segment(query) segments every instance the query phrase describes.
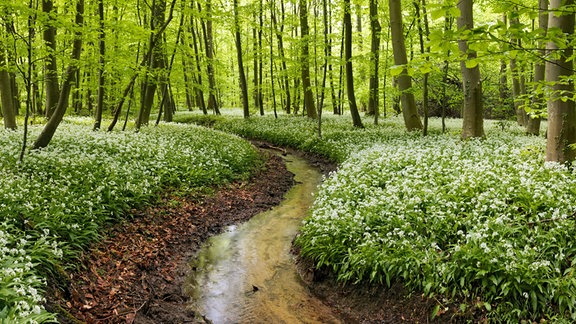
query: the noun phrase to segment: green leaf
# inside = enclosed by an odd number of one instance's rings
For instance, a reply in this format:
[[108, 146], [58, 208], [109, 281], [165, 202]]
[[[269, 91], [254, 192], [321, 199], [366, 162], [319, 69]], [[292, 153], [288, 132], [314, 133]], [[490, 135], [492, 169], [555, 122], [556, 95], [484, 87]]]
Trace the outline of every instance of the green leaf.
[[530, 292], [530, 296], [532, 309], [535, 311], [537, 310], [537, 305], [538, 299], [535, 291], [533, 290], [531, 291]]
[[465, 63], [466, 68], [467, 68], [471, 69], [476, 67], [478, 65], [478, 61], [475, 59], [469, 59], [471, 60], [467, 60]]
[[460, 17], [460, 13], [461, 15], [459, 8], [455, 6], [448, 8], [448, 10], [449, 14], [454, 17], [456, 18]]
[[492, 306], [491, 305], [490, 303], [486, 302], [483, 303], [483, 304], [486, 309], [486, 310], [491, 311]]
[[435, 306], [432, 312], [431, 319], [433, 319], [438, 315], [441, 305], [440, 306], [439, 304]]
[[405, 67], [402, 65], [395, 65], [391, 67], [390, 68], [390, 72], [391, 76], [397, 76], [401, 74], [404, 70]]

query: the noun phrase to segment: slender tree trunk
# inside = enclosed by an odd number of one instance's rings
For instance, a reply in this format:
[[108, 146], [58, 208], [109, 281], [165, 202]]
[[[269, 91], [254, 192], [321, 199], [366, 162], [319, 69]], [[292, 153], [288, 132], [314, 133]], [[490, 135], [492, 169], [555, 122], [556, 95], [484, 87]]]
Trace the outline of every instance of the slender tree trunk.
[[243, 109], [243, 114], [244, 118], [249, 118], [250, 115], [248, 97], [248, 90], [246, 78], [244, 70], [242, 52], [241, 38], [238, 7], [238, 0], [233, 0], [234, 10], [235, 37], [235, 41], [237, 52], [237, 57], [239, 73], [240, 84], [241, 90], [241, 97]]
[[77, 0], [76, 9], [75, 24], [77, 28], [75, 33], [75, 37], [73, 43], [73, 47], [70, 64], [67, 68], [64, 76], [62, 88], [56, 108], [40, 134], [33, 145], [34, 150], [45, 147], [49, 144], [56, 130], [64, 116], [68, 106], [68, 100], [71, 88], [75, 80], [76, 73], [78, 69], [77, 65], [82, 51], [82, 35], [81, 28], [83, 24], [84, 4], [84, 0]]
[[45, 86], [46, 96], [45, 113], [47, 118], [50, 118], [58, 103], [60, 90], [59, 87], [57, 62], [56, 33], [57, 33], [56, 22], [57, 11], [52, 0], [42, 0], [42, 5], [43, 13], [47, 15], [48, 19], [43, 32], [43, 38], [49, 51], [46, 56], [45, 69]]
[[314, 95], [312, 89], [310, 77], [309, 62], [310, 57], [309, 52], [309, 37], [308, 14], [308, 9], [307, 0], [299, 0], [300, 12], [300, 17], [302, 48], [301, 64], [302, 84], [304, 96], [304, 106], [308, 118], [315, 119], [317, 118], [317, 113], [314, 101]]
[[401, 1], [397, 0], [389, 0], [390, 21], [392, 41], [395, 65], [399, 65], [403, 66], [403, 70], [396, 78], [401, 96], [402, 111], [406, 128], [410, 131], [422, 129], [422, 124], [418, 115], [414, 94], [411, 92], [412, 88], [412, 83], [411, 78], [408, 74], [406, 66], [408, 61], [407, 60], [406, 49], [404, 39], [402, 17]]
[[195, 94], [197, 101], [197, 103], [204, 115], [207, 115], [207, 109], [204, 97], [204, 93], [202, 89], [202, 71], [200, 61], [201, 63], [200, 56], [200, 51], [198, 47], [198, 39], [201, 38], [197, 36], [197, 29], [191, 20], [190, 31], [192, 38], [192, 44], [194, 51], [194, 59], [196, 66], [196, 70], [194, 74], [196, 79], [197, 85], [194, 86], [195, 90]]
[[[510, 95], [508, 86], [507, 69], [507, 63], [505, 59], [500, 59], [500, 67], [499, 90], [499, 103], [501, 106], [502, 112], [502, 116], [498, 116], [501, 118], [506, 118], [514, 108], [510, 109]], [[508, 22], [507, 12], [502, 15], [502, 21], [503, 25], [507, 26]]]
[[24, 127], [22, 144], [19, 156], [19, 162], [23, 162], [24, 156], [26, 151], [28, 140], [28, 124], [30, 113], [34, 106], [33, 99], [33, 90], [36, 85], [35, 79], [33, 82], [33, 74], [35, 74], [35, 68], [33, 56], [33, 45], [36, 31], [35, 27], [36, 15], [33, 10], [34, 9], [34, 0], [29, 0], [28, 8], [31, 10], [28, 17], [28, 33], [27, 40], [28, 42], [27, 49], [28, 69], [26, 73], [27, 82], [26, 86], [27, 92], [26, 108], [23, 127]]
[[209, 0], [206, 3], [206, 19], [202, 23], [202, 27], [204, 36], [207, 64], [207, 70], [209, 86], [208, 110], [212, 110], [216, 115], [220, 115], [219, 107], [216, 98], [216, 93], [217, 93], [215, 76], [214, 63], [213, 35], [212, 28], [212, 16], [211, 1]]
[[[259, 72], [258, 63], [259, 65], [259, 60], [258, 56], [260, 55], [258, 51], [258, 32], [255, 26], [252, 29], [252, 37], [253, 59], [253, 94], [252, 94], [254, 102], [254, 107], [261, 110], [259, 111], [263, 114], [262, 108], [259, 104], [259, 80], [258, 82], [259, 77], [258, 72]], [[253, 11], [253, 18], [255, 22], [257, 18], [256, 11]]]
[[[164, 31], [167, 27], [171, 21], [173, 17], [173, 11], [176, 1], [177, 0], [173, 0], [169, 11], [169, 15], [162, 26], [159, 28], [155, 34], [151, 36], [150, 46], [147, 51], [139, 65], [140, 69], [150, 62], [152, 55], [152, 51], [156, 47], [152, 45], [159, 41], [160, 41]], [[138, 73], [134, 73], [128, 83], [124, 90], [116, 107], [114, 112], [114, 116], [112, 121], [108, 127], [109, 132], [113, 130], [118, 120], [122, 110], [123, 105], [127, 96], [133, 94], [133, 88], [136, 80], [138, 76]], [[126, 121], [123, 129], [124, 130], [126, 125]], [[140, 120], [138, 117], [137, 122]]]
[[[412, 3], [414, 4], [418, 23], [417, 23], [419, 35], [419, 41], [421, 54], [426, 57], [426, 62], [429, 63], [429, 55], [427, 55], [430, 51], [429, 46], [425, 48], [424, 41], [424, 36], [428, 42], [429, 28], [426, 10], [426, 4], [425, 0], [421, 0], [422, 1], [422, 16], [420, 10], [420, 5], [418, 2], [420, 0], [416, 0]], [[424, 73], [423, 78], [422, 90], [423, 94], [423, 99], [422, 108], [424, 116], [423, 136], [426, 136], [428, 132], [428, 119], [429, 109], [428, 96], [429, 92], [428, 85], [428, 81], [429, 73]], [[422, 28], [422, 20], [424, 20], [424, 31]]]
[[[334, 77], [332, 61], [332, 42], [331, 37], [328, 37], [326, 47], [327, 45], [327, 57], [330, 59], [328, 63], [328, 68], [329, 84], [331, 96], [333, 114], [338, 114], [338, 100], [336, 96], [336, 93], [334, 85]], [[328, 22], [331, 22], [331, 3], [325, 0], [328, 4], [327, 10], [328, 14]], [[327, 24], [329, 25], [328, 30], [328, 34], [331, 35], [332, 33], [332, 24]]]
[[263, 46], [262, 42], [263, 32], [263, 0], [259, 0], [259, 20], [258, 41], [258, 48], [259, 70], [258, 91], [257, 96], [258, 106], [260, 110], [260, 115], [262, 116], [264, 115], [263, 92], [262, 93], [263, 85]]
[[369, 88], [368, 114], [374, 115], [374, 124], [378, 125], [379, 109], [379, 60], [380, 40], [381, 26], [378, 19], [378, 0], [370, 0], [369, 6], [370, 10], [371, 47], [371, 51], [370, 62], [371, 60]]
[[[546, 81], [550, 86], [550, 97], [548, 101], [548, 125], [546, 155], [546, 161], [551, 161], [563, 163], [573, 161], [576, 156], [576, 151], [572, 146], [576, 141], [576, 118], [573, 81], [564, 79], [573, 75], [573, 48], [567, 45], [569, 41], [565, 39], [548, 42], [547, 50], [556, 52], [558, 56], [551, 57], [546, 64]], [[569, 8], [574, 5], [574, 0], [551, 0], [548, 30], [558, 29], [568, 37], [574, 35], [575, 19], [574, 12], [568, 13], [565, 8]], [[556, 12], [561, 10], [562, 14]]]
[[356, 102], [354, 87], [353, 68], [351, 58], [352, 60], [352, 33], [351, 10], [350, 0], [344, 0], [344, 17], [345, 41], [345, 55], [344, 53], [346, 76], [346, 84], [348, 101], [354, 127], [358, 127], [362, 128], [363, 126], [358, 110]]
[[[442, 133], [445, 133], [446, 129], [446, 125], [445, 121], [446, 117], [446, 109], [449, 104], [449, 100], [446, 89], [448, 81], [448, 76], [450, 63], [448, 59], [444, 59], [444, 64], [442, 80], [442, 102], [441, 113]], [[446, 16], [445, 21], [444, 28], [445, 32], [451, 31], [453, 23], [453, 18]], [[448, 50], [446, 57], [450, 56], [451, 52], [452, 51]]]
[[104, 74], [105, 66], [105, 40], [104, 9], [103, 0], [98, 0], [99, 26], [99, 34], [98, 38], [99, 42], [99, 54], [98, 77], [98, 88], [96, 109], [95, 116], [94, 130], [99, 130], [101, 126], [102, 116], [104, 103], [105, 89], [105, 78]]
[[280, 28], [278, 30], [278, 23], [276, 18], [275, 9], [274, 3], [271, 10], [271, 16], [273, 24], [275, 27], [275, 33], [277, 38], [278, 44], [278, 48], [281, 59], [281, 63], [282, 77], [284, 85], [284, 89], [286, 96], [285, 105], [284, 109], [288, 115], [291, 111], [291, 100], [290, 85], [286, 60], [283, 41], [284, 23], [285, 10], [284, 7], [284, 1], [280, 1], [281, 9], [281, 16], [282, 20], [280, 24]]
[[323, 16], [324, 50], [323, 70], [323, 74], [321, 86], [321, 94], [318, 107], [319, 119], [319, 137], [321, 137], [321, 117], [324, 105], [325, 94], [326, 84], [330, 54], [330, 43], [329, 39], [328, 12], [327, 0], [322, 0]]
[[343, 110], [343, 94], [344, 72], [344, 68], [345, 64], [343, 64], [345, 39], [345, 28], [342, 28], [341, 35], [340, 51], [339, 62], [339, 72], [338, 95], [338, 105], [337, 110], [334, 114], [342, 114]]
[[[536, 91], [536, 87], [540, 84], [545, 81], [545, 63], [539, 59], [535, 64], [534, 69], [534, 79], [535, 89], [532, 99], [532, 106], [537, 112], [537, 114], [530, 115], [527, 125], [526, 132], [533, 135], [539, 135], [540, 129], [541, 119], [539, 112], [544, 109], [544, 101], [543, 94]], [[546, 35], [548, 24], [548, 0], [539, 0], [539, 26], [544, 32], [544, 36]], [[539, 53], [541, 57], [545, 57], [546, 53], [545, 47], [546, 45], [542, 39], [538, 45], [540, 49]]]
[[273, 17], [275, 8], [274, 0], [270, 0], [270, 30], [269, 28], [270, 36], [269, 42], [270, 64], [270, 75], [271, 91], [271, 95], [273, 102], [273, 109], [275, 118], [278, 118], [277, 112], [275, 91], [274, 66], [274, 54], [273, 50], [274, 44], [273, 45], [274, 37], [274, 32], [276, 28]]
[[[467, 40], [459, 38], [458, 43], [460, 52], [468, 58], [460, 62], [463, 80], [464, 100], [462, 138], [465, 139], [472, 137], [484, 137], [483, 120], [483, 112], [482, 87], [479, 68], [477, 64], [472, 67], [467, 67], [467, 61], [475, 59], [477, 55], [474, 51], [469, 49]], [[457, 21], [459, 30], [473, 30], [473, 0], [461, 0], [458, 5], [461, 14]]]
[[165, 0], [154, 0], [152, 5], [151, 28], [152, 32], [149, 45], [152, 49], [152, 54], [149, 63], [148, 74], [144, 86], [142, 95], [142, 104], [136, 124], [136, 129], [138, 129], [144, 125], [148, 125], [157, 88], [160, 84], [161, 92], [165, 85], [166, 61], [165, 53], [164, 38], [160, 37], [158, 42], [153, 42], [153, 38], [159, 27], [163, 25], [165, 21], [166, 4]]
[[[525, 113], [523, 105], [523, 100], [520, 96], [524, 95], [522, 88], [521, 76], [523, 73], [522, 69], [519, 67], [515, 58], [510, 58], [510, 68], [512, 75], [512, 93], [514, 106], [517, 118], [518, 125], [522, 126], [526, 126], [525, 124], [524, 115]], [[510, 17], [510, 25], [519, 25], [519, 18], [515, 13], [514, 17]], [[516, 36], [512, 36], [510, 42], [515, 45], [518, 45], [519, 40]]]

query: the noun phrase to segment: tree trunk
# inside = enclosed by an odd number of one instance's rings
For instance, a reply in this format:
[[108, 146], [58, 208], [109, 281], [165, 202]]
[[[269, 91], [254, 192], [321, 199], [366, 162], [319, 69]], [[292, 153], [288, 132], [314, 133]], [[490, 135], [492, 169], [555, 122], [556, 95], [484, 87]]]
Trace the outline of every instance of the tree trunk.
[[202, 71], [200, 61], [200, 51], [198, 47], [198, 39], [200, 38], [197, 34], [197, 28], [195, 28], [195, 24], [191, 20], [190, 28], [190, 32], [192, 36], [192, 44], [194, 51], [194, 59], [196, 66], [196, 70], [194, 74], [197, 84], [194, 85], [196, 99], [198, 105], [202, 111], [204, 115], [207, 115], [207, 109], [204, 97], [204, 93], [202, 89]]
[[397, 0], [389, 0], [390, 21], [394, 60], [395, 65], [399, 65], [403, 66], [403, 70], [396, 78], [401, 96], [402, 111], [406, 128], [410, 131], [422, 129], [422, 124], [419, 117], [414, 95], [412, 92], [412, 82], [406, 67], [407, 63], [407, 58], [403, 30], [402, 16], [401, 1]]
[[[259, 80], [259, 73], [258, 75], [259, 70], [258, 66], [259, 64], [259, 60], [258, 55], [259, 57], [258, 38], [258, 32], [255, 26], [252, 29], [252, 37], [253, 59], [253, 94], [252, 94], [254, 102], [254, 107], [261, 110], [260, 111], [263, 115], [263, 111], [259, 104], [259, 83], [258, 78]], [[256, 10], [253, 13], [252, 19], [256, 22], [257, 16]]]
[[317, 114], [314, 101], [314, 96], [311, 84], [309, 66], [309, 37], [308, 14], [308, 6], [306, 0], [299, 0], [300, 12], [300, 21], [301, 33], [302, 47], [301, 66], [302, 84], [304, 96], [304, 106], [308, 118], [315, 119], [317, 118]]
[[369, 115], [374, 115], [374, 124], [378, 125], [379, 109], [379, 68], [379, 60], [380, 40], [381, 26], [378, 19], [378, 0], [370, 0], [369, 6], [370, 12], [371, 45], [371, 50], [370, 59], [371, 61], [369, 83], [369, 98], [367, 111]]
[[46, 55], [45, 70], [45, 80], [46, 96], [45, 113], [46, 117], [50, 118], [58, 103], [60, 90], [59, 87], [57, 62], [56, 57], [57, 53], [56, 42], [56, 35], [57, 31], [56, 24], [56, 19], [57, 11], [52, 0], [42, 0], [42, 7], [43, 13], [47, 15], [48, 19], [43, 32], [43, 38], [49, 51]]
[[17, 128], [16, 119], [16, 113], [14, 105], [10, 74], [7, 71], [4, 65], [4, 59], [0, 52], [0, 60], [3, 60], [0, 63], [0, 89], [1, 105], [4, 124], [4, 128], [14, 130]]
[[34, 150], [45, 147], [49, 144], [56, 130], [64, 116], [68, 106], [68, 100], [71, 88], [75, 80], [76, 73], [78, 69], [77, 65], [82, 51], [82, 35], [81, 28], [83, 24], [84, 0], [78, 0], [76, 6], [76, 12], [75, 21], [76, 29], [71, 58], [71, 63], [67, 68], [64, 77], [62, 88], [56, 108], [40, 134], [33, 145]]
[[263, 92], [262, 94], [263, 84], [263, 46], [262, 42], [263, 32], [263, 0], [259, 0], [259, 19], [258, 42], [258, 47], [259, 73], [257, 98], [258, 106], [260, 110], [260, 115], [262, 116], [264, 115]]
[[142, 104], [136, 123], [136, 129], [138, 129], [144, 125], [148, 125], [156, 92], [158, 85], [162, 85], [165, 81], [164, 75], [166, 66], [166, 60], [164, 50], [164, 38], [161, 36], [157, 42], [153, 42], [154, 36], [158, 30], [159, 26], [163, 25], [165, 21], [166, 4], [165, 0], [154, 0], [152, 7], [151, 28], [152, 32], [150, 39], [149, 45], [152, 49], [152, 54], [148, 65], [146, 82], [145, 82], [141, 96]]
[[234, 12], [235, 36], [235, 41], [237, 53], [237, 60], [239, 72], [240, 85], [241, 89], [241, 97], [243, 109], [243, 114], [244, 118], [248, 118], [250, 115], [248, 97], [248, 91], [246, 78], [243, 63], [240, 28], [238, 6], [238, 0], [233, 0]]
[[[426, 62], [429, 62], [429, 56], [425, 55], [430, 51], [429, 47], [425, 48], [424, 41], [424, 36], [428, 42], [429, 28], [426, 10], [426, 5], [425, 0], [421, 0], [422, 2], [422, 16], [420, 12], [420, 7], [419, 0], [415, 0], [413, 3], [415, 7], [416, 15], [418, 21], [417, 26], [418, 26], [419, 40], [421, 54], [426, 56]], [[424, 116], [423, 136], [426, 136], [428, 132], [428, 114], [429, 110], [428, 99], [428, 95], [429, 91], [428, 86], [428, 81], [429, 73], [424, 73], [423, 78], [422, 90], [423, 94], [423, 99], [422, 108]], [[422, 28], [422, 20], [424, 20], [424, 31]]]
[[204, 37], [205, 43], [205, 47], [207, 63], [207, 70], [209, 86], [208, 110], [212, 110], [216, 115], [220, 115], [218, 104], [216, 97], [217, 90], [216, 89], [215, 73], [214, 68], [213, 31], [212, 33], [212, 16], [211, 1], [209, 0], [206, 3], [206, 16], [205, 21], [202, 22], [202, 26]]
[[[521, 97], [525, 94], [522, 90], [522, 84], [521, 77], [523, 73], [522, 69], [519, 67], [515, 58], [510, 58], [510, 68], [512, 75], [512, 93], [514, 108], [516, 113], [518, 126], [525, 126], [525, 117], [524, 119], [525, 111], [523, 105], [523, 100]], [[519, 25], [519, 19], [517, 14], [514, 14], [514, 16], [510, 18], [510, 25]], [[519, 40], [516, 36], [512, 36], [510, 42], [515, 46], [519, 44]]]
[[[545, 81], [545, 63], [539, 59], [535, 64], [534, 71], [534, 79], [535, 89], [532, 99], [532, 107], [536, 110], [536, 114], [530, 115], [528, 121], [526, 128], [527, 134], [535, 135], [539, 135], [541, 122], [540, 111], [544, 109], [544, 101], [543, 94], [536, 91], [536, 87], [540, 84]], [[548, 0], [539, 0], [539, 26], [544, 32], [544, 36], [546, 35], [548, 24]], [[539, 55], [544, 58], [546, 54], [545, 46], [546, 46], [545, 42], [541, 40], [539, 43]]]
[[103, 0], [98, 0], [99, 26], [99, 34], [98, 38], [99, 42], [99, 54], [98, 77], [98, 88], [96, 109], [95, 116], [94, 130], [99, 130], [101, 126], [102, 114], [103, 113], [105, 85], [104, 69], [105, 65], [105, 32], [104, 9]]
[[[569, 40], [563, 39], [556, 42], [548, 42], [547, 50], [555, 52], [557, 56], [550, 57], [546, 64], [546, 82], [551, 85], [549, 89], [550, 95], [548, 102], [548, 125], [546, 155], [546, 161], [553, 161], [563, 163], [573, 161], [576, 155], [576, 150], [570, 146], [576, 142], [576, 117], [574, 96], [574, 85], [572, 81], [563, 79], [573, 75], [573, 63], [572, 59], [573, 51], [572, 46], [567, 46]], [[573, 12], [569, 13], [564, 10], [562, 16], [556, 13], [559, 9], [568, 8], [574, 4], [574, 0], [551, 0], [548, 30], [558, 29], [568, 37], [573, 36], [575, 24], [575, 17]]]
[[290, 115], [291, 109], [291, 100], [290, 85], [287, 66], [286, 59], [283, 42], [284, 20], [285, 11], [284, 6], [284, 1], [280, 1], [282, 20], [280, 24], [280, 28], [278, 31], [278, 23], [276, 17], [274, 5], [273, 6], [271, 12], [273, 23], [275, 27], [275, 32], [277, 39], [278, 43], [278, 47], [281, 59], [281, 63], [282, 75], [284, 86], [284, 90], [286, 94], [285, 109], [286, 113]]
[[[174, 7], [176, 3], [176, 0], [173, 0], [171, 4], [168, 17], [163, 24], [151, 38], [150, 44], [151, 44], [139, 65], [141, 68], [145, 66], [150, 61], [152, 56], [152, 52], [154, 48], [153, 44], [160, 41], [161, 38], [164, 31], [172, 20]], [[121, 113], [124, 102], [128, 95], [130, 95], [130, 103], [132, 103], [133, 88], [136, 80], [139, 74], [140, 73], [136, 72], [132, 76], [127, 86], [126, 86], [114, 111], [114, 116], [112, 121], [108, 127], [109, 132], [113, 130], [118, 120]], [[124, 130], [127, 122], [128, 114], [130, 106], [129, 107], [126, 114], [126, 120], [124, 124], [123, 130]]]
[[[483, 112], [482, 87], [479, 68], [477, 64], [466, 63], [471, 61], [477, 57], [476, 53], [468, 48], [467, 40], [459, 38], [458, 42], [459, 50], [467, 59], [460, 62], [463, 81], [464, 101], [462, 138], [465, 139], [472, 137], [484, 137], [483, 120]], [[458, 5], [461, 14], [457, 21], [459, 30], [473, 30], [473, 0], [461, 0]]]
[[344, 17], [345, 39], [345, 48], [344, 53], [346, 77], [346, 84], [348, 101], [354, 127], [358, 127], [362, 128], [363, 126], [357, 107], [354, 89], [353, 67], [352, 64], [352, 33], [351, 10], [350, 0], [344, 0]]

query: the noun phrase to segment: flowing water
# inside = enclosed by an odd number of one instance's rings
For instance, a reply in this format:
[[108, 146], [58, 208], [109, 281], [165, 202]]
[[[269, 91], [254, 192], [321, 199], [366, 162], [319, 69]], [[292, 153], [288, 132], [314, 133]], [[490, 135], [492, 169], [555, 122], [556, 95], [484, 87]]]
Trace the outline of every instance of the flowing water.
[[312, 195], [321, 180], [321, 174], [299, 158], [290, 155], [287, 159], [287, 167], [295, 176], [297, 183], [287, 194], [283, 203], [274, 209], [257, 215], [247, 222], [237, 226], [231, 226], [227, 231], [208, 240], [192, 263], [193, 273], [189, 279], [187, 288], [192, 300], [192, 309], [214, 323], [341, 323], [330, 308], [309, 294], [297, 274], [294, 263], [294, 256], [290, 254], [291, 243], [302, 220], [306, 215], [313, 201]]

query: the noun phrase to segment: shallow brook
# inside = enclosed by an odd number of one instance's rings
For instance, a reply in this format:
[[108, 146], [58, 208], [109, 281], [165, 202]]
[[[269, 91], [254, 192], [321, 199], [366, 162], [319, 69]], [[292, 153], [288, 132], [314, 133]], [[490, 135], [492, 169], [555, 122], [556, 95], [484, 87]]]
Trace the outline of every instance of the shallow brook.
[[297, 156], [287, 156], [287, 167], [295, 176], [296, 184], [287, 194], [282, 204], [269, 211], [257, 215], [247, 222], [236, 226], [229, 227], [227, 231], [208, 240], [191, 263], [192, 270], [185, 289], [191, 297], [191, 309], [197, 314], [214, 323], [337, 323], [341, 322], [331, 309], [309, 293], [296, 272], [295, 258], [290, 252], [291, 243], [301, 223], [313, 202], [313, 194], [321, 180], [321, 174]]

